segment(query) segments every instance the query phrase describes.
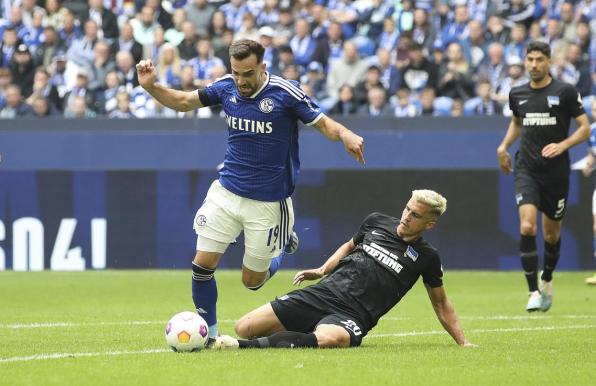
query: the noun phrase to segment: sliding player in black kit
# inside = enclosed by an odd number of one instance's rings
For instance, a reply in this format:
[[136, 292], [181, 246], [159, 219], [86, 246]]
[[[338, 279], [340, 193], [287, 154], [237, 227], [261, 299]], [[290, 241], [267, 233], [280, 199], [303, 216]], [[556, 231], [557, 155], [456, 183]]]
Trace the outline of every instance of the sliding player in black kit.
[[[549, 72], [551, 64], [549, 46], [542, 42], [530, 42], [526, 49], [525, 66], [530, 75], [531, 82], [511, 89], [509, 100], [509, 106], [513, 113], [512, 120], [505, 136], [497, 151], [500, 169], [507, 174], [513, 170], [511, 158], [507, 150], [521, 135], [520, 151], [516, 154], [514, 175], [516, 199], [519, 213], [521, 238], [520, 245], [521, 263], [526, 276], [529, 292], [527, 311], [548, 311], [552, 304], [552, 274], [559, 260], [561, 224], [566, 208], [569, 184], [570, 162], [567, 150], [573, 146], [586, 140], [591, 132], [588, 119], [583, 108], [581, 97], [572, 85], [553, 79]], [[538, 210], [542, 212], [542, 221], [544, 241], [544, 267], [542, 272], [540, 290], [538, 284], [538, 257], [536, 245], [537, 221]], [[570, 118], [575, 118], [579, 128], [569, 137]]]
[[421, 237], [422, 232], [435, 226], [438, 217], [446, 210], [446, 199], [432, 190], [415, 190], [407, 204], [400, 219], [379, 213], [373, 213], [366, 218], [357, 233], [337, 250], [320, 268], [302, 271], [295, 275], [294, 284], [325, 277], [318, 283], [289, 293], [250, 312], [236, 322], [235, 331], [239, 336], [249, 340], [238, 340], [229, 336], [221, 336], [216, 339], [213, 349], [246, 348], [281, 348], [304, 347], [334, 348], [359, 346], [363, 338], [377, 323], [379, 319], [401, 300], [421, 276], [426, 287], [433, 307], [443, 327], [460, 346], [474, 346], [465, 337], [453, 307], [446, 295], [442, 281], [443, 271], [437, 250]]

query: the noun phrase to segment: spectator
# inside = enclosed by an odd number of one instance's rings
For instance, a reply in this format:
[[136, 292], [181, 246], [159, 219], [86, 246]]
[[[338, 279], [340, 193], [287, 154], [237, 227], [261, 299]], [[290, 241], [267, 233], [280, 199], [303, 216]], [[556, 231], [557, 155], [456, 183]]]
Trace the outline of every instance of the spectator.
[[526, 28], [524, 24], [518, 23], [513, 26], [511, 30], [510, 41], [507, 45], [504, 46], [504, 57], [508, 58], [511, 57], [525, 57], [526, 33]]
[[[146, 56], [150, 57], [154, 61], [152, 62], [157, 62], [160, 50], [165, 42], [165, 34], [164, 29], [159, 25], [154, 31], [154, 39], [152, 44], [144, 47], [144, 51]], [[147, 53], [148, 50], [151, 53]]]
[[396, 27], [400, 34], [404, 32], [410, 32], [413, 28], [413, 21], [414, 17], [413, 12], [413, 5], [411, 0], [402, 0], [400, 6], [396, 7], [393, 16], [395, 23]]
[[359, 22], [367, 27], [366, 36], [373, 41], [377, 42], [380, 36], [383, 31], [386, 19], [390, 19], [398, 36], [399, 33], [395, 27], [395, 23], [392, 17], [395, 8], [391, 2], [380, 0], [372, 0], [369, 6], [359, 14]]
[[368, 90], [367, 103], [360, 107], [358, 111], [358, 114], [366, 116], [375, 117], [389, 117], [394, 116], [391, 106], [387, 101], [386, 92], [382, 87], [373, 87]]
[[[591, 38], [590, 26], [587, 22], [581, 21], [577, 24], [576, 36], [577, 35], [576, 43], [580, 46], [582, 54], [583, 60], [589, 61], [590, 57], [590, 49], [591, 41], [596, 41], [596, 37]], [[594, 60], [596, 60], [596, 54], [593, 55]], [[595, 4], [595, 9], [596, 7], [596, 1]], [[596, 25], [594, 27], [596, 30]]]
[[97, 36], [98, 30], [97, 23], [89, 18], [84, 25], [85, 33], [83, 37], [73, 41], [68, 50], [66, 55], [68, 60], [67, 65], [66, 81], [67, 85], [71, 85], [76, 75], [81, 68], [85, 69], [91, 67], [95, 59], [95, 53], [94, 48], [97, 41]]
[[464, 5], [456, 5], [454, 12], [454, 18], [453, 22], [447, 24], [442, 30], [440, 38], [444, 46], [448, 46], [450, 43], [467, 39], [468, 35], [468, 28], [467, 24], [469, 19], [467, 7]]
[[44, 18], [43, 23], [44, 27], [53, 27], [57, 32], [63, 25], [65, 16], [68, 11], [65, 7], [63, 7], [60, 0], [45, 0], [45, 9], [47, 12]]
[[347, 85], [353, 87], [364, 78], [364, 75], [367, 70], [368, 66], [367, 62], [361, 59], [358, 55], [356, 45], [350, 41], [344, 42], [343, 53], [343, 57], [331, 63], [327, 79], [327, 92], [330, 97], [337, 98], [339, 95], [339, 88], [343, 85]]
[[421, 44], [414, 44], [409, 52], [409, 63], [402, 71], [400, 85], [412, 91], [416, 95], [420, 93], [424, 88], [429, 87], [436, 89], [437, 87], [438, 66], [428, 60], [424, 57]]
[[197, 36], [193, 24], [189, 21], [185, 21], [182, 25], [182, 31], [184, 35], [183, 39], [178, 46], [179, 51], [181, 59], [185, 60], [189, 60], [196, 56], [196, 48]]
[[234, 36], [234, 41], [239, 40], [245, 39], [254, 40], [258, 40], [259, 35], [258, 30], [256, 24], [255, 16], [250, 13], [247, 13], [242, 16], [242, 23], [239, 29]]
[[108, 115], [117, 108], [117, 101], [116, 97], [118, 93], [122, 89], [122, 81], [120, 75], [114, 70], [107, 73], [105, 82], [106, 84], [106, 89], [102, 92], [98, 93], [98, 105], [102, 114]]
[[34, 14], [38, 11], [41, 15], [42, 20], [46, 14], [46, 10], [42, 7], [41, 7], [36, 4], [36, 0], [21, 0], [20, 3], [22, 22], [28, 29], [32, 29], [33, 25]]
[[305, 68], [311, 61], [318, 44], [310, 35], [310, 28], [307, 21], [303, 19], [299, 19], [295, 21], [294, 27], [295, 31], [294, 37], [290, 39], [289, 43], [294, 55], [295, 63]]
[[477, 97], [471, 99], [465, 104], [470, 106], [474, 115], [487, 116], [502, 115], [502, 108], [501, 104], [492, 98], [492, 87], [491, 82], [487, 79], [482, 79], [477, 83], [476, 90]]
[[6, 100], [5, 96], [6, 88], [10, 85], [12, 84], [12, 75], [9, 69], [8, 68], [0, 67], [0, 111], [6, 104]]
[[347, 39], [351, 39], [355, 35], [358, 21], [358, 10], [351, 0], [337, 0], [329, 10], [330, 19], [337, 22], [341, 25], [344, 38]]
[[573, 67], [575, 74], [573, 78], [578, 80], [576, 81], [575, 86], [580, 95], [584, 97], [589, 95], [592, 90], [592, 81], [589, 66], [589, 62], [583, 59], [580, 45], [574, 43], [568, 46], [566, 60], [569, 65]]
[[146, 50], [154, 44], [155, 31], [160, 25], [155, 20], [155, 13], [154, 9], [148, 6], [144, 6], [137, 18], [131, 20], [130, 23], [133, 29], [133, 35], [135, 40], [141, 44], [144, 48]]
[[499, 102], [504, 107], [503, 111], [504, 115], [510, 116], [511, 112], [508, 108], [509, 93], [512, 88], [527, 83], [529, 80], [525, 74], [525, 68], [522, 59], [518, 57], [512, 57], [508, 59], [508, 76], [500, 82], [496, 89], [496, 94], [493, 98]]
[[42, 24], [45, 11], [39, 9], [35, 9], [31, 22], [31, 26], [28, 28], [28, 32], [23, 38], [23, 43], [27, 45], [30, 51], [35, 52], [38, 46], [42, 43], [43, 39], [43, 31], [44, 29]]
[[83, 37], [83, 33], [79, 23], [75, 18], [75, 14], [68, 10], [64, 14], [63, 19], [62, 26], [58, 28], [59, 37], [66, 47], [70, 47], [73, 43]]
[[460, 42], [464, 51], [464, 55], [470, 64], [472, 71], [475, 72], [478, 68], [486, 59], [486, 45], [483, 26], [477, 20], [473, 20], [468, 23], [469, 35], [469, 39]]
[[67, 49], [61, 41], [57, 32], [54, 27], [50, 26], [46, 26], [43, 31], [43, 41], [38, 47], [34, 55], [34, 61], [37, 66], [42, 66], [47, 68], [52, 62], [55, 55], [60, 51], [64, 51]]
[[378, 43], [376, 48], [383, 48], [387, 50], [392, 51], [395, 47], [399, 39], [400, 34], [396, 27], [395, 22], [391, 17], [386, 17], [383, 23], [383, 29], [378, 39], [377, 38]]
[[353, 115], [357, 113], [358, 105], [354, 98], [353, 90], [351, 86], [344, 84], [339, 89], [339, 99], [335, 105], [329, 110], [329, 114], [334, 115]]
[[130, 52], [133, 57], [134, 63], [138, 63], [143, 57], [143, 46], [134, 39], [133, 28], [129, 21], [122, 26], [120, 33], [120, 36], [117, 42], [113, 47], [113, 52], [124, 51]]
[[380, 79], [381, 74], [379, 66], [374, 64], [370, 66], [365, 74], [365, 78], [356, 85], [353, 90], [354, 92], [354, 98], [356, 102], [360, 105], [364, 105], [368, 102], [369, 98], [369, 91], [373, 88], [381, 88], [385, 93], [386, 91], [383, 84]]
[[320, 4], [312, 4], [310, 11], [310, 15], [312, 19], [311, 26], [311, 36], [314, 40], [318, 42], [322, 39], [326, 38], [327, 29], [330, 24], [330, 22], [327, 8]]
[[405, 33], [401, 35], [401, 36], [398, 42], [395, 55], [395, 65], [398, 70], [402, 71], [409, 63], [409, 53], [412, 47], [413, 43], [412, 37], [409, 33]]
[[496, 11], [494, 2], [487, 0], [472, 0], [467, 2], [468, 13], [471, 21], [475, 21], [481, 24], [485, 24], [488, 16]]
[[291, 47], [286, 45], [279, 48], [278, 53], [278, 60], [276, 63], [272, 63], [272, 67], [270, 69], [271, 74], [281, 76], [285, 68], [290, 65], [293, 65], [294, 61], [294, 57], [293, 52]]
[[406, 88], [400, 88], [396, 94], [397, 99], [395, 108], [394, 109], [394, 116], [399, 118], [404, 117], [414, 117], [418, 115], [418, 110], [416, 106], [411, 102], [410, 97], [410, 90]]
[[235, 32], [239, 31], [242, 25], [242, 16], [249, 12], [248, 6], [241, 0], [230, 0], [230, 1], [220, 6], [220, 10], [226, 15], [226, 22], [227, 28]]
[[53, 108], [45, 97], [41, 96], [35, 96], [30, 103], [33, 112], [32, 117], [39, 118], [46, 118], [59, 115], [57, 111]]
[[299, 81], [301, 75], [299, 70], [298, 69], [297, 65], [293, 64], [289, 64], [291, 65], [286, 66], [282, 74], [282, 77], [289, 80]]
[[153, 9], [154, 19], [157, 23], [164, 31], [173, 27], [172, 17], [171, 13], [167, 11], [163, 8], [161, 0], [145, 0], [145, 5]]
[[33, 89], [32, 94], [26, 99], [26, 103], [34, 106], [34, 101], [39, 98], [43, 98], [46, 104], [49, 104], [49, 112], [62, 111], [62, 99], [59, 94], [56, 86], [50, 84], [50, 75], [44, 68], [38, 68], [35, 72], [34, 76]]
[[4, 119], [8, 119], [20, 117], [29, 117], [33, 115], [33, 111], [32, 107], [27, 104], [23, 102], [23, 100], [20, 88], [16, 84], [11, 84], [6, 87], [4, 95], [5, 95], [6, 105], [0, 111], [0, 118]]
[[509, 30], [505, 26], [501, 17], [497, 15], [491, 15], [488, 19], [487, 25], [486, 40], [488, 44], [497, 42], [503, 45], [507, 44], [509, 40]]
[[182, 26], [186, 18], [186, 13], [183, 8], [179, 8], [174, 11], [172, 18], [173, 26], [165, 31], [164, 36], [165, 40], [170, 43], [176, 46], [184, 39], [184, 34], [182, 31]]
[[310, 92], [309, 96], [314, 97], [315, 100], [318, 101], [327, 97], [325, 83], [325, 78], [323, 72], [323, 68], [321, 64], [313, 61], [308, 66], [306, 74], [302, 76], [301, 81], [301, 86], [308, 86]]
[[186, 13], [186, 20], [192, 23], [196, 32], [200, 35], [208, 35], [208, 29], [211, 25], [213, 15], [215, 11], [215, 7], [206, 0], [189, 0], [184, 9]]
[[12, 27], [7, 27], [4, 31], [2, 38], [2, 42], [0, 48], [0, 67], [8, 68], [12, 60], [12, 58], [17, 46], [19, 45], [19, 40], [16, 29]]
[[288, 44], [294, 32], [294, 18], [290, 9], [288, 8], [281, 8], [279, 12], [279, 20], [278, 24], [274, 26], [275, 36], [274, 40], [274, 44], [277, 48]]
[[311, 58], [312, 61], [316, 61], [322, 64], [325, 69], [328, 69], [330, 64], [333, 60], [341, 58], [343, 47], [343, 37], [340, 23], [331, 22], [328, 27], [325, 36], [318, 41], [316, 49]]
[[273, 27], [278, 23], [279, 19], [279, 10], [278, 8], [279, 4], [278, 0], [265, 0], [262, 8], [259, 12], [257, 18], [257, 26], [268, 26]]
[[518, 23], [524, 24], [527, 29], [532, 22], [535, 10], [535, 5], [534, 0], [511, 0], [509, 1], [505, 1], [501, 4], [502, 8], [502, 16], [504, 20], [504, 24], [511, 28]]
[[381, 48], [379, 48], [376, 53], [377, 63], [380, 70], [380, 80], [383, 85], [383, 87], [387, 90], [389, 94], [394, 94], [400, 86], [401, 78], [401, 74], [395, 65], [392, 64], [391, 51]]
[[413, 41], [418, 44], [422, 45], [424, 47], [424, 51], [428, 53], [432, 50], [432, 45], [435, 39], [436, 33], [432, 24], [429, 19], [428, 13], [425, 9], [417, 8], [414, 12], [414, 26], [412, 32]]
[[474, 84], [471, 78], [471, 70], [469, 64], [465, 59], [460, 44], [453, 42], [447, 48], [447, 55], [448, 61], [444, 63], [439, 67], [438, 84], [438, 95], [453, 98], [457, 98], [465, 100], [471, 97], [474, 91]]
[[210, 22], [208, 30], [208, 35], [212, 40], [212, 45], [215, 51], [219, 50], [219, 49], [225, 45], [223, 39], [223, 35], [226, 31], [230, 31], [226, 25], [225, 14], [221, 11], [218, 10], [213, 13]]
[[429, 87], [422, 90], [420, 94], [420, 98], [421, 108], [419, 111], [419, 115], [426, 116], [430, 116], [435, 115], [434, 103], [435, 99], [435, 89]]
[[119, 91], [116, 96], [117, 104], [117, 108], [109, 114], [109, 118], [117, 118], [121, 119], [132, 118], [137, 118], [131, 111], [130, 106], [131, 99], [129, 93], [125, 91]]
[[105, 87], [105, 80], [107, 73], [115, 69], [115, 64], [111, 57], [109, 44], [105, 41], [98, 41], [96, 44], [94, 49], [95, 53], [95, 59], [93, 65], [86, 70], [89, 76], [89, 82], [88, 86], [89, 90], [95, 92], [99, 90], [103, 90]]
[[221, 34], [221, 40], [220, 47], [217, 49], [214, 48], [214, 56], [218, 57], [225, 65], [228, 71], [226, 72], [231, 72], [231, 65], [229, 53], [229, 48], [233, 41], [234, 35], [232, 31], [227, 29]]
[[10, 65], [13, 81], [16, 84], [20, 85], [22, 94], [25, 98], [32, 94], [32, 90], [35, 67], [31, 54], [25, 44], [21, 44], [17, 47]]
[[81, 69], [77, 74], [74, 86], [71, 91], [67, 92], [64, 98], [64, 105], [66, 106], [65, 113], [66, 117], [66, 109], [68, 109], [68, 106], [72, 105], [74, 99], [79, 97], [84, 99], [85, 104], [85, 108], [97, 107], [95, 93], [91, 92], [88, 88], [89, 80], [89, 76], [87, 70]]
[[74, 96], [69, 102], [66, 109], [64, 113], [64, 118], [76, 118], [80, 119], [91, 118], [95, 118], [97, 114], [88, 108], [84, 96]]
[[568, 41], [576, 41], [576, 35], [577, 23], [575, 19], [573, 4], [569, 2], [565, 2], [561, 5], [560, 16], [560, 26], [562, 34], [562, 38], [566, 39]]
[[451, 117], [462, 117], [464, 114], [464, 104], [462, 100], [458, 98], [457, 98], [455, 99], [454, 99], [451, 105], [451, 114], [450, 112]]
[[268, 69], [272, 68], [274, 64], [278, 61], [278, 54], [277, 49], [273, 46], [274, 30], [268, 26], [264, 26], [259, 29], [259, 36], [258, 41], [265, 49], [263, 57], [263, 62], [266, 66], [267, 70]]
[[159, 55], [157, 63], [158, 82], [163, 85], [172, 88], [174, 88], [178, 86], [180, 82], [181, 62], [177, 48], [173, 45], [169, 43], [165, 43]]
[[189, 61], [188, 64], [192, 66], [194, 70], [194, 75], [197, 81], [199, 81], [196, 86], [205, 87], [210, 78], [212, 69], [217, 66], [226, 66], [221, 59], [215, 56], [209, 39], [205, 37], [198, 39], [196, 47], [197, 56]]
[[507, 68], [504, 59], [504, 51], [503, 46], [499, 43], [494, 42], [489, 45], [488, 50], [488, 59], [487, 63], [482, 64], [477, 71], [478, 78], [485, 78], [490, 79], [493, 89], [496, 89], [501, 81], [507, 76]]
[[128, 92], [139, 85], [136, 71], [131, 52], [123, 51], [119, 51], [116, 55], [116, 69], [120, 76], [125, 87]]
[[87, 20], [93, 20], [98, 27], [97, 38], [99, 39], [106, 40], [111, 43], [117, 41], [119, 34], [119, 30], [116, 15], [111, 10], [104, 8], [102, 0], [88, 0], [88, 9], [83, 16], [83, 26]]

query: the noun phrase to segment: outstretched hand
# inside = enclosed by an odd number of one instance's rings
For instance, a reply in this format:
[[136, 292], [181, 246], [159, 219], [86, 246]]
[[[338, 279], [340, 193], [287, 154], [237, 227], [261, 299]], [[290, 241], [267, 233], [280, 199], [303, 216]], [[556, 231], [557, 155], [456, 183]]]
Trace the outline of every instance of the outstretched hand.
[[365, 165], [365, 161], [363, 153], [364, 151], [364, 139], [350, 131], [345, 131], [341, 136], [341, 140], [347, 152], [355, 158], [360, 163]]
[[157, 76], [157, 71], [150, 58], [145, 60], [141, 60], [136, 66], [139, 84], [145, 89], [151, 88], [155, 84]]
[[299, 285], [304, 281], [312, 280], [316, 280], [324, 276], [323, 272], [321, 268], [316, 268], [318, 269], [313, 269], [305, 270], [298, 272], [294, 277], [293, 281], [293, 285]]

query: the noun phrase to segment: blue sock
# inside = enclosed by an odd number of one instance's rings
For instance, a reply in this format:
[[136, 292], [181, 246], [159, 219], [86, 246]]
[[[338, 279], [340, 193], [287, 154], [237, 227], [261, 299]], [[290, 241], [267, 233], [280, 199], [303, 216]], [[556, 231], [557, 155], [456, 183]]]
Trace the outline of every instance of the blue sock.
[[285, 256], [285, 252], [282, 251], [278, 256], [273, 258], [270, 265], [269, 270], [269, 278], [273, 277], [278, 270]]
[[192, 295], [193, 301], [199, 315], [203, 317], [209, 326], [209, 336], [218, 336], [216, 305], [218, 294], [216, 281], [214, 277], [214, 273], [215, 269], [207, 269], [193, 262], [192, 268], [193, 272], [192, 281]]

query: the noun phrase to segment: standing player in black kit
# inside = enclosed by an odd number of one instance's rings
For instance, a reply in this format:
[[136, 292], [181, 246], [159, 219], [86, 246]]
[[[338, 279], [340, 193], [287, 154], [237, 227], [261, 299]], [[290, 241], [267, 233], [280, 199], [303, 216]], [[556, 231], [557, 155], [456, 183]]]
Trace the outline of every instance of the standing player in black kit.
[[359, 346], [363, 338], [377, 323], [379, 319], [401, 300], [421, 275], [433, 307], [443, 327], [460, 346], [474, 346], [465, 338], [454, 309], [445, 292], [442, 281], [443, 271], [437, 250], [421, 237], [422, 233], [435, 225], [438, 218], [446, 209], [446, 199], [436, 192], [429, 190], [414, 190], [402, 214], [401, 219], [375, 212], [366, 218], [357, 233], [337, 250], [320, 268], [301, 271], [294, 276], [294, 284], [325, 277], [317, 284], [291, 292], [246, 314], [235, 325], [236, 334], [248, 340], [238, 340], [229, 336], [221, 336], [216, 339], [213, 349], [246, 348], [289, 348], [293, 347], [332, 348]]
[[[519, 211], [521, 239], [520, 244], [521, 263], [527, 279], [529, 294], [526, 310], [530, 312], [539, 310], [548, 311], [552, 304], [552, 274], [559, 259], [561, 223], [565, 212], [569, 185], [570, 163], [567, 149], [586, 140], [590, 132], [589, 122], [582, 105], [581, 97], [572, 85], [553, 79], [549, 72], [551, 64], [550, 55], [550, 48], [546, 43], [535, 41], [528, 44], [526, 51], [525, 65], [531, 79], [529, 83], [513, 88], [509, 96], [509, 106], [513, 113], [512, 119], [504, 139], [497, 149], [497, 153], [500, 169], [507, 174], [513, 170], [511, 158], [507, 150], [521, 135], [520, 151], [516, 154], [514, 175], [516, 199]], [[544, 263], [541, 279], [540, 291], [538, 285], [538, 257], [536, 244], [537, 222], [538, 211], [542, 212], [542, 229], [545, 243], [544, 250]], [[575, 118], [579, 128], [569, 136], [570, 118]]]

